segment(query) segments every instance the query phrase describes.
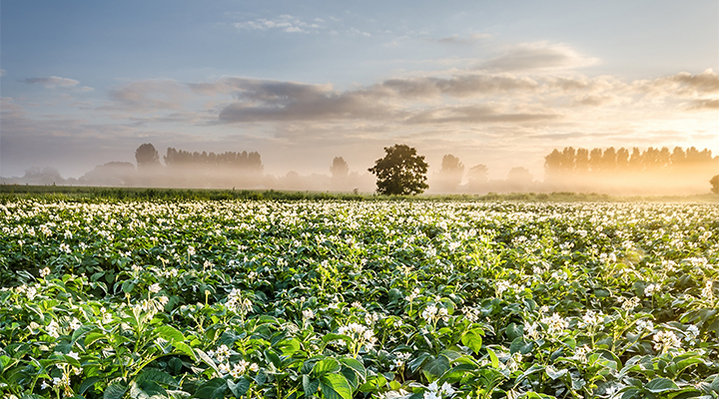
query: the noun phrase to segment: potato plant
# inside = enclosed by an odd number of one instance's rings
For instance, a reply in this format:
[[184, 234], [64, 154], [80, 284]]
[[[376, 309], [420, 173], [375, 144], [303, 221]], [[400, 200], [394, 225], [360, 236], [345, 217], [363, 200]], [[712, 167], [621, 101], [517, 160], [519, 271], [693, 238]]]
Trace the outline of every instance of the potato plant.
[[664, 398], [719, 398], [719, 208], [716, 204], [592, 203], [313, 201], [62, 201], [15, 198], [0, 205], [0, 390], [5, 398], [329, 398]]

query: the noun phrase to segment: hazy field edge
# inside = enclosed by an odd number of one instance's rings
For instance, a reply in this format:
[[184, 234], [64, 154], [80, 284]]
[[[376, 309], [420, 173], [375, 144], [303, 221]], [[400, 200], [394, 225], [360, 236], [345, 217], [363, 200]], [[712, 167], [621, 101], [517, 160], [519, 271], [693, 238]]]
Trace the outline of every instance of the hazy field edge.
[[172, 201], [185, 200], [330, 200], [353, 201], [401, 200], [424, 201], [527, 201], [531, 202], [554, 201], [619, 202], [639, 201], [719, 203], [719, 195], [711, 194], [675, 196], [621, 196], [596, 193], [558, 192], [548, 193], [512, 193], [462, 194], [403, 196], [385, 196], [368, 193], [295, 191], [267, 190], [201, 189], [180, 189], [170, 188], [69, 186], [0, 185], [0, 200], [6, 201], [21, 198], [35, 199], [79, 201], [88, 200], [164, 200]]

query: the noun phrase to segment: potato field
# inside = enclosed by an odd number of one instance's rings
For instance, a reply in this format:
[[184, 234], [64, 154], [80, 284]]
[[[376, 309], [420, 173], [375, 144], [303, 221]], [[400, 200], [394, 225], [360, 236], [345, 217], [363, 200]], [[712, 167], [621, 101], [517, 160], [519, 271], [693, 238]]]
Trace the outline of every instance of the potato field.
[[719, 204], [612, 202], [596, 203], [337, 200], [293, 201], [157, 201], [15, 199], [4, 200], [0, 207], [0, 394], [3, 399], [58, 398], [150, 399], [179, 398], [388, 398], [719, 398]]

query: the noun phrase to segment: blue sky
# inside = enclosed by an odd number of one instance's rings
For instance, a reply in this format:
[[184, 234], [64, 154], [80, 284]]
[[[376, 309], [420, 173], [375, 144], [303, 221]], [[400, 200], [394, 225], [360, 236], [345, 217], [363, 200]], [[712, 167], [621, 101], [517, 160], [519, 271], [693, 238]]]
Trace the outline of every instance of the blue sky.
[[556, 147], [698, 146], [719, 153], [719, 7], [718, 1], [452, 1], [444, 2], [398, 1], [331, 2], [261, 1], [110, 1], [0, 1], [0, 54], [2, 110], [0, 137], [0, 176], [21, 175], [29, 166], [56, 166], [64, 176], [78, 176], [99, 164], [111, 161], [134, 161], [134, 148], [151, 141], [162, 154], [169, 147], [203, 151], [260, 151], [267, 173], [326, 173], [334, 156], [345, 156], [352, 170], [363, 171], [382, 155], [382, 147], [403, 141], [425, 154], [432, 168], [447, 152], [458, 156], [466, 165], [487, 164], [493, 177], [502, 178], [512, 166], [526, 166], [541, 179], [543, 156]]

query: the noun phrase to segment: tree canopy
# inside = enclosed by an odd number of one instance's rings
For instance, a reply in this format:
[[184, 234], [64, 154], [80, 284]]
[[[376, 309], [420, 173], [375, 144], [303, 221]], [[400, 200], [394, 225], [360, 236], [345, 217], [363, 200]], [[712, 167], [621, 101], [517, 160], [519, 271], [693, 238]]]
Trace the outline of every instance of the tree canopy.
[[159, 153], [151, 143], [144, 143], [137, 148], [135, 154], [136, 159], [138, 168], [142, 168], [150, 166], [160, 166], [160, 160]]
[[427, 176], [428, 164], [424, 161], [425, 157], [418, 155], [416, 149], [403, 144], [396, 144], [393, 146], [384, 148], [386, 154], [383, 158], [376, 160], [374, 167], [367, 169], [372, 173], [377, 176], [377, 191], [380, 194], [391, 195], [413, 195], [422, 193], [429, 187], [426, 182]]

